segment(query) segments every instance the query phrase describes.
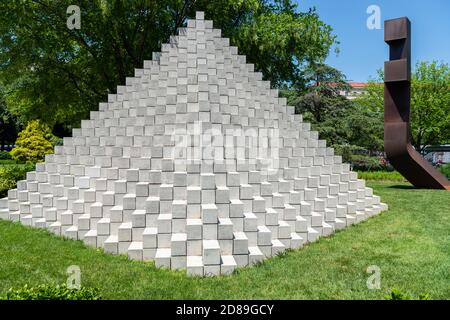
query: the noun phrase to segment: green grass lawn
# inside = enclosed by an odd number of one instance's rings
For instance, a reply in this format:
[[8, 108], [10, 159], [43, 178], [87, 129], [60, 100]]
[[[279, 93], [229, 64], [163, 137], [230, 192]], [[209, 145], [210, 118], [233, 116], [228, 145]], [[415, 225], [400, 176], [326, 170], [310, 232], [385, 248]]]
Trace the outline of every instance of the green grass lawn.
[[[156, 269], [151, 262], [128, 261], [125, 256], [112, 256], [95, 249], [86, 247], [79, 241], [65, 240], [49, 234], [44, 230], [33, 229], [7, 221], [0, 221], [0, 296], [10, 287], [16, 288], [28, 284], [32, 286], [48, 282], [64, 283], [67, 277], [64, 271], [71, 265], [78, 265], [82, 270], [82, 286], [99, 288], [101, 296], [105, 299], [382, 299], [395, 287], [415, 297], [422, 293], [429, 293], [432, 299], [450, 299], [450, 191], [417, 190], [404, 183], [373, 182], [369, 183], [389, 206], [390, 210], [359, 224], [338, 232], [330, 237], [322, 239], [301, 249], [268, 260], [259, 266], [242, 269], [230, 276], [210, 278], [191, 278], [180, 272]], [[381, 268], [381, 290], [369, 290], [365, 284], [369, 275], [366, 270], [371, 264]]]

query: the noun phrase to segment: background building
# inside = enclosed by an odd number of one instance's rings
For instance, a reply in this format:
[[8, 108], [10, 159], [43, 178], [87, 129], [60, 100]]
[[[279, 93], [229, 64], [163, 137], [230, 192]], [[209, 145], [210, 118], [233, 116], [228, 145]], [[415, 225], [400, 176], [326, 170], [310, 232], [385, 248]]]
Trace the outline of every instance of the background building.
[[341, 95], [346, 97], [349, 99], [354, 99], [359, 95], [363, 93], [365, 89], [368, 85], [368, 83], [362, 82], [349, 82], [350, 87], [351, 85], [351, 90], [349, 91], [341, 91], [340, 93]]
[[425, 149], [426, 154], [425, 157], [426, 159], [434, 164], [443, 163], [450, 163], [450, 144], [446, 144], [448, 145], [442, 145], [430, 146]]

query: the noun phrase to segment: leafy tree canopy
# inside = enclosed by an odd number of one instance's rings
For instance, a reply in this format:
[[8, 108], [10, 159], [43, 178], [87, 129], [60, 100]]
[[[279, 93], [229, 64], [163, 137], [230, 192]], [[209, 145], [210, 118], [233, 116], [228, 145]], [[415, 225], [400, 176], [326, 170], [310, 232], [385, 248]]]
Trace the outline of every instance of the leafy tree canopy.
[[321, 21], [315, 11], [299, 12], [292, 0], [170, 0], [160, 1], [138, 0], [81, 0], [77, 2], [81, 10], [81, 29], [68, 30], [66, 23], [68, 16], [66, 9], [73, 1], [34, 0], [0, 1], [2, 16], [0, 23], [0, 82], [6, 86], [6, 99], [8, 107], [24, 123], [32, 119], [41, 119], [52, 127], [56, 124], [69, 126], [78, 126], [80, 120], [87, 117], [90, 110], [94, 110], [99, 102], [106, 100], [107, 93], [114, 93], [117, 85], [124, 83], [126, 76], [132, 76], [134, 68], [142, 67], [142, 61], [151, 59], [152, 52], [160, 51], [161, 44], [168, 41], [170, 36], [199, 10], [206, 12], [206, 18], [214, 21], [214, 26], [223, 30], [223, 35], [230, 38], [231, 44], [239, 47], [240, 53], [247, 55], [248, 61], [255, 64], [257, 70], [262, 71], [267, 80], [271, 80], [274, 85], [301, 86], [304, 82], [302, 72], [308, 64], [322, 62], [328, 54], [331, 47], [336, 41], [330, 26]]
[[[411, 126], [412, 142], [414, 146], [419, 152], [423, 152], [423, 148], [428, 145], [450, 143], [450, 65], [434, 61], [432, 62], [418, 62], [412, 75], [411, 90]], [[384, 111], [384, 102], [383, 72], [379, 70], [377, 78], [372, 80], [365, 94], [358, 98], [358, 102], [367, 106], [370, 110], [377, 111]]]
[[6, 102], [4, 98], [4, 90], [2, 86], [0, 86], [0, 150], [3, 150], [5, 144], [9, 144], [7, 145], [13, 144], [16, 139], [18, 130], [18, 126], [17, 119], [9, 111], [6, 106]]
[[342, 91], [351, 90], [344, 75], [339, 71], [330, 66], [323, 64], [312, 64], [304, 72], [306, 83], [305, 89], [289, 88], [281, 91], [288, 99], [289, 104], [295, 106], [296, 112], [304, 115], [304, 119], [312, 124], [314, 130], [318, 131], [321, 139], [325, 139], [339, 154], [343, 155], [345, 161], [352, 161], [353, 155], [360, 153], [376, 153], [383, 150], [383, 110], [371, 109], [363, 104], [348, 99], [341, 95]]
[[322, 122], [327, 114], [337, 116], [337, 112], [348, 104], [348, 100], [344, 97], [340, 95], [341, 91], [349, 90], [345, 75], [338, 70], [325, 64], [311, 64], [302, 72], [304, 81], [304, 87], [297, 87], [293, 90], [287, 89], [287, 92], [283, 91], [290, 99], [290, 103], [296, 107], [296, 112], [302, 114], [306, 113], [314, 118], [309, 121], [318, 122]]

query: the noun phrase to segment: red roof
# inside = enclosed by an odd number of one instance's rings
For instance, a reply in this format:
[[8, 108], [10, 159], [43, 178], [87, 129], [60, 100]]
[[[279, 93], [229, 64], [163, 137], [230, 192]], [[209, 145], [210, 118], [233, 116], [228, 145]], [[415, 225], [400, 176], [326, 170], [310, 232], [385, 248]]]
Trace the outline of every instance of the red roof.
[[349, 85], [353, 88], [364, 88], [368, 86], [368, 83], [362, 82], [349, 82]]
[[[368, 86], [370, 84], [363, 82], [348, 82], [349, 85], [353, 88], [364, 88]], [[335, 83], [329, 83], [328, 85], [333, 88], [337, 86], [337, 84]], [[315, 84], [318, 86], [321, 84], [319, 83]]]

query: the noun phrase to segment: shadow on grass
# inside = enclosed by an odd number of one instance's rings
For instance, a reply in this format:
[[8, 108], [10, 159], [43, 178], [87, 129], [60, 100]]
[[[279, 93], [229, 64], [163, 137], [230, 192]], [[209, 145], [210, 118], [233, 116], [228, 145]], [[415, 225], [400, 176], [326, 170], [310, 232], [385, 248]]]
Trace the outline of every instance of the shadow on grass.
[[398, 189], [414, 189], [419, 190], [419, 188], [417, 188], [411, 185], [392, 185], [387, 188]]

